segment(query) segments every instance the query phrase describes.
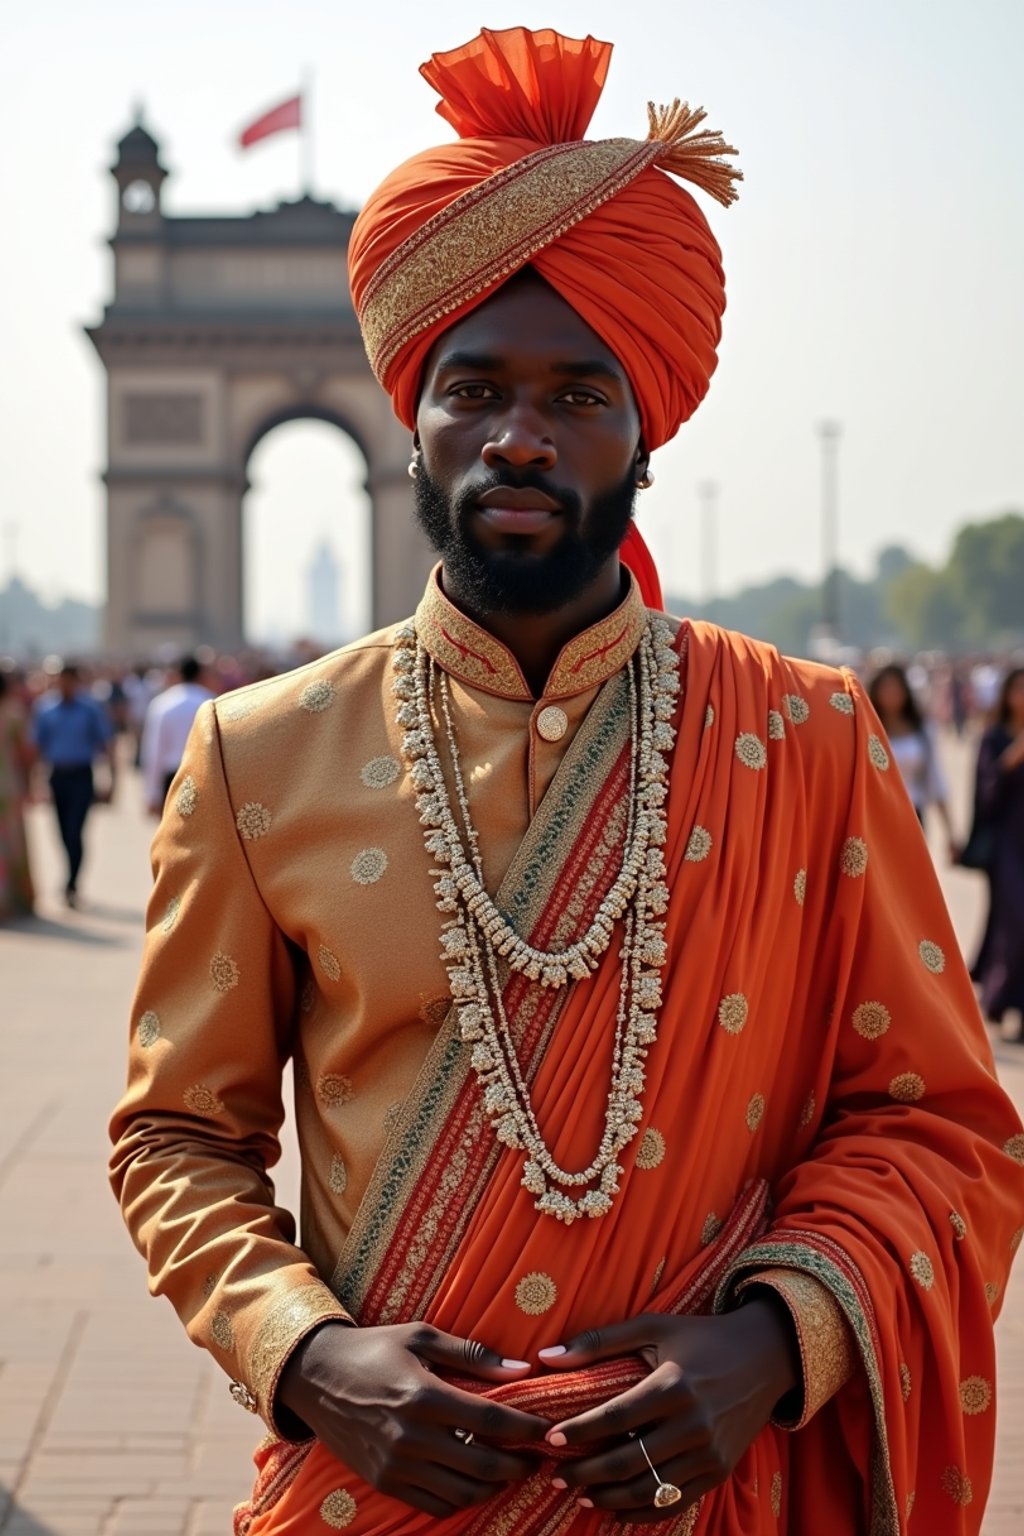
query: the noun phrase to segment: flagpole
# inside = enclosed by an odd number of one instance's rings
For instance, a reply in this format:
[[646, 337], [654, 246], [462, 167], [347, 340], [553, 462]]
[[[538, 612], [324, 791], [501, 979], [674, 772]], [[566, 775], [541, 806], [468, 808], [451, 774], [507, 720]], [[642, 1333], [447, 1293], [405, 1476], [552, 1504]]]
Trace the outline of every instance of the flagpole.
[[307, 67], [303, 72], [302, 87], [302, 124], [300, 137], [301, 169], [304, 196], [313, 198], [313, 176], [314, 172], [313, 153], [313, 133], [312, 110], [313, 88], [313, 70]]

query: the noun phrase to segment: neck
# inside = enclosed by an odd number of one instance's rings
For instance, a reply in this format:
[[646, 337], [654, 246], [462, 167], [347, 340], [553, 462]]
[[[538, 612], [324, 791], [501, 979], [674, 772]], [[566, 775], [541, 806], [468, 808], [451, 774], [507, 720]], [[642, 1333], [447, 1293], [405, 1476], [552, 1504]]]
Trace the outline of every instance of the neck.
[[515, 658], [534, 697], [540, 697], [557, 658], [564, 646], [577, 634], [602, 620], [620, 604], [627, 588], [627, 578], [616, 553], [601, 569], [594, 581], [577, 597], [550, 613], [510, 613], [481, 609], [463, 595], [442, 566], [442, 585], [447, 598], [505, 645]]

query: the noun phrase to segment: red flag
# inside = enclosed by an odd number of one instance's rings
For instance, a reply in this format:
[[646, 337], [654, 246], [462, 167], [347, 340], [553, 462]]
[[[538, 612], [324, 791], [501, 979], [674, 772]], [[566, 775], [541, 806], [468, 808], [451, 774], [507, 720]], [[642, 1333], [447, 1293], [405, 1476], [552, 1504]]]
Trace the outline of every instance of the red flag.
[[301, 128], [302, 119], [302, 98], [301, 94], [288, 99], [252, 122], [239, 135], [239, 147], [245, 148], [268, 136], [287, 129]]

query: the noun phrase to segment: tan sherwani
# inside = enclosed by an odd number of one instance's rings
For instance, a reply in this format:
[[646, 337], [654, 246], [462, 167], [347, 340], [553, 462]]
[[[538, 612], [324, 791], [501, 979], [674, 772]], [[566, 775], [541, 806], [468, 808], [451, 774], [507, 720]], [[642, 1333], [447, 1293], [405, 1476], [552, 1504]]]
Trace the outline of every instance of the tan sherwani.
[[[400, 748], [391, 628], [300, 670], [247, 688], [203, 706], [153, 847], [155, 875], [143, 967], [133, 1010], [129, 1088], [114, 1117], [112, 1176], [131, 1232], [148, 1261], [153, 1290], [169, 1296], [195, 1342], [209, 1349], [230, 1374], [235, 1398], [273, 1424], [273, 1393], [282, 1366], [301, 1337], [325, 1318], [347, 1316], [328, 1283], [388, 1132], [450, 1007], [429, 858]], [[542, 697], [534, 700], [510, 651], [446, 601], [434, 573], [416, 616], [419, 634], [450, 682], [455, 728], [489, 888], [495, 891], [603, 683], [623, 668], [639, 644], [647, 616], [635, 585], [614, 613], [570, 641], [556, 662]], [[282, 1069], [291, 1056], [295, 1066], [295, 1110], [302, 1162], [301, 1249], [291, 1215], [274, 1205], [267, 1169], [278, 1159]]]

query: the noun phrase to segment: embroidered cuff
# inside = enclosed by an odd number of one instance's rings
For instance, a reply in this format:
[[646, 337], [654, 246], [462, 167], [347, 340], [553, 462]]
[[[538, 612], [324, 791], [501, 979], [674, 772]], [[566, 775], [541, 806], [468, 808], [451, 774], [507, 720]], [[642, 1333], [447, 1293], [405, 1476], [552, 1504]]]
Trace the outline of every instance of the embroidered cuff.
[[[354, 1320], [328, 1288], [319, 1282], [292, 1289], [272, 1306], [260, 1323], [246, 1351], [246, 1370], [250, 1399], [255, 1403], [250, 1411], [259, 1412], [272, 1433], [282, 1439], [295, 1440], [312, 1436], [290, 1433], [291, 1424], [281, 1425], [275, 1416], [277, 1384], [284, 1367], [294, 1350], [308, 1334], [325, 1321], [334, 1320], [354, 1326]], [[236, 1401], [243, 1400], [232, 1390]], [[251, 1402], [246, 1401], [241, 1405], [249, 1407]]]
[[[799, 1345], [803, 1380], [802, 1406], [797, 1395], [798, 1416], [773, 1419], [779, 1427], [789, 1430], [802, 1429], [820, 1408], [844, 1385], [854, 1372], [857, 1359], [855, 1347], [842, 1311], [826, 1286], [814, 1277], [803, 1272], [781, 1268], [770, 1268], [748, 1273], [737, 1284], [733, 1293], [737, 1296], [752, 1286], [768, 1286], [784, 1301], [792, 1317]], [[785, 1399], [787, 1408], [792, 1398]]]

